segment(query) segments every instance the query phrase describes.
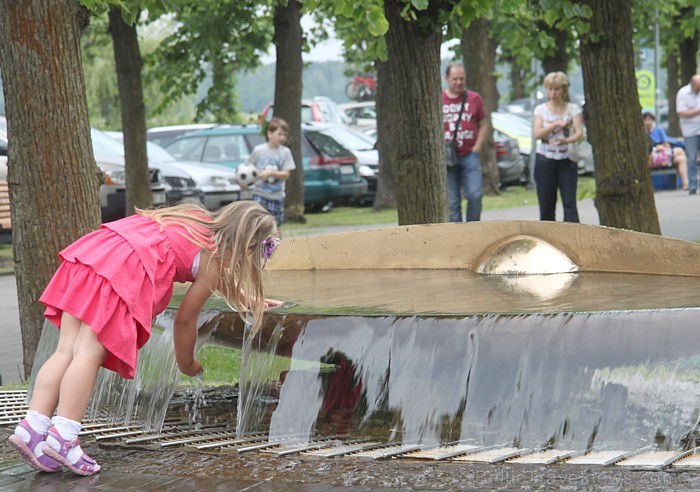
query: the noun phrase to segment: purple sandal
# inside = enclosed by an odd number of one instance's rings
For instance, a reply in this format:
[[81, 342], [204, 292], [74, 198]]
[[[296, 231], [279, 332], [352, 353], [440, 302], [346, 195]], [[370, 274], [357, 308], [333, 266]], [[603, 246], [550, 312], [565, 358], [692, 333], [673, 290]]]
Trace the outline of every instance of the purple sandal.
[[[20, 435], [14, 434], [9, 437], [9, 442], [20, 454], [24, 461], [34, 468], [40, 471], [52, 473], [61, 471], [61, 464], [45, 454], [43, 451], [43, 447], [46, 437], [33, 429], [24, 418], [18, 425], [29, 435], [29, 443], [25, 442]], [[40, 455], [37, 457], [33, 451], [39, 447]]]
[[63, 438], [54, 426], [49, 431], [43, 450], [45, 454], [67, 467], [76, 474], [85, 476], [94, 474], [100, 471], [100, 466], [91, 458], [86, 453], [82, 452], [80, 456], [72, 462], [68, 455], [80, 444], [77, 438], [73, 441], [69, 441]]

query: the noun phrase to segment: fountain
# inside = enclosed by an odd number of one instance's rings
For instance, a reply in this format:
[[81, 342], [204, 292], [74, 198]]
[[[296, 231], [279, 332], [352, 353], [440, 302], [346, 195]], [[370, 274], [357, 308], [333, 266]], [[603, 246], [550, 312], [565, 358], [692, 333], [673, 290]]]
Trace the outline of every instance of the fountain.
[[[346, 443], [391, 443], [417, 450], [434, 446], [501, 447], [536, 450], [557, 449], [573, 453], [605, 449], [636, 449], [653, 446], [657, 449], [680, 451], [695, 448], [700, 414], [700, 332], [693, 322], [700, 312], [700, 246], [683, 241], [603, 227], [543, 222], [483, 222], [400, 227], [285, 240], [276, 257], [269, 263], [268, 295], [285, 300], [285, 305], [268, 313], [259, 334], [250, 340], [239, 314], [213, 306], [200, 317], [200, 340], [243, 350], [237, 421], [238, 437], [263, 432], [269, 441], [307, 443], [340, 438]], [[156, 365], [169, 382], [161, 391], [150, 391], [139, 378], [132, 389], [93, 397], [93, 408], [117, 407], [121, 416], [149, 422], [151, 427], [162, 425], [164, 403], [174, 390], [173, 362], [142, 353], [141, 358]], [[287, 358], [288, 364], [275, 381], [266, 380], [273, 358]], [[169, 309], [155, 320], [166, 342], [174, 311]]]
[[[698, 416], [700, 335], [693, 321], [698, 314], [697, 290], [700, 285], [700, 246], [683, 241], [603, 227], [543, 222], [485, 222], [401, 227], [286, 240], [270, 266], [268, 293], [290, 304], [268, 315], [258, 342], [262, 348], [270, 339], [276, 355], [291, 358], [291, 367], [281, 375], [274, 394], [252, 396], [260, 408], [248, 400], [245, 431], [265, 430], [272, 440], [294, 435], [305, 441], [333, 435], [421, 445], [463, 443], [580, 449], [615, 447], [630, 449], [649, 444], [668, 449], [685, 449], [694, 445]], [[220, 312], [205, 325], [216, 342], [241, 347], [244, 327], [234, 313]]]

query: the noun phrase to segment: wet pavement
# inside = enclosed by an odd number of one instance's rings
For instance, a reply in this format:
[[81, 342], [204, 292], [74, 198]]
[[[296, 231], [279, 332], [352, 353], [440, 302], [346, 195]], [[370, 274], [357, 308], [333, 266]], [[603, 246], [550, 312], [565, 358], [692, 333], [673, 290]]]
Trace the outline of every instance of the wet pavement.
[[700, 472], [675, 472], [625, 471], [615, 467], [560, 465], [530, 465], [454, 463], [430, 463], [400, 459], [368, 461], [350, 457], [331, 459], [262, 456], [258, 454], [242, 455], [213, 454], [178, 450], [156, 450], [116, 444], [103, 444], [86, 438], [82, 446], [103, 466], [103, 471], [93, 477], [79, 477], [69, 472], [53, 474], [38, 473], [22, 462], [5, 442], [11, 430], [3, 427], [0, 431], [0, 491], [87, 491], [122, 490], [145, 491], [292, 491], [305, 492], [338, 491], [376, 491], [547, 490], [663, 491], [674, 490], [698, 490], [700, 486]]

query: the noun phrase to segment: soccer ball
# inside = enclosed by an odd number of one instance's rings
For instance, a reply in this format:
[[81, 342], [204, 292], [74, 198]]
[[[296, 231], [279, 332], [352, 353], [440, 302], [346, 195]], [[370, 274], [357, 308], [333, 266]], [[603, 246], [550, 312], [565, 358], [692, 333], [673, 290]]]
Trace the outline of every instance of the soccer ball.
[[243, 187], [247, 188], [252, 186], [257, 181], [258, 177], [258, 171], [256, 167], [252, 165], [240, 164], [236, 171], [236, 179], [239, 184]]

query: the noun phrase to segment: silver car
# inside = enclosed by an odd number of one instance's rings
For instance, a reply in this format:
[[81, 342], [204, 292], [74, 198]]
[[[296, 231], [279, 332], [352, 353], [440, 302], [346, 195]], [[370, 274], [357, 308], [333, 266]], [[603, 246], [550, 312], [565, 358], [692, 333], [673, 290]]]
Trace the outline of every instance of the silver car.
[[242, 190], [236, 179], [236, 173], [230, 168], [219, 165], [200, 162], [184, 161], [179, 161], [166, 150], [151, 142], [147, 142], [147, 149], [149, 162], [153, 162], [155, 166], [167, 165], [179, 168], [191, 175], [197, 185], [204, 192], [204, 202], [206, 207], [211, 210], [215, 210], [235, 201], [251, 198], [251, 192]]
[[[195, 184], [203, 193], [203, 201], [206, 207], [211, 210], [216, 210], [228, 204], [241, 199], [251, 198], [251, 192], [242, 190], [236, 179], [235, 170], [224, 166], [209, 163], [177, 160], [169, 151], [148, 140], [147, 145], [147, 152], [150, 165], [157, 168], [169, 167], [179, 169], [191, 176]], [[122, 144], [123, 136], [122, 132], [107, 132], [110, 136]]]
[[[123, 158], [95, 154], [96, 163], [104, 175], [104, 180], [99, 189], [99, 197], [103, 222], [114, 220], [125, 216], [125, 171]], [[11, 229], [9, 210], [9, 194], [7, 188], [7, 134], [0, 130], [0, 231], [8, 234]], [[163, 205], [166, 201], [166, 184], [159, 169], [149, 169], [151, 187], [154, 205]], [[96, 144], [93, 138], [93, 151], [99, 150], [100, 146]], [[0, 242], [4, 242], [1, 237]]]

